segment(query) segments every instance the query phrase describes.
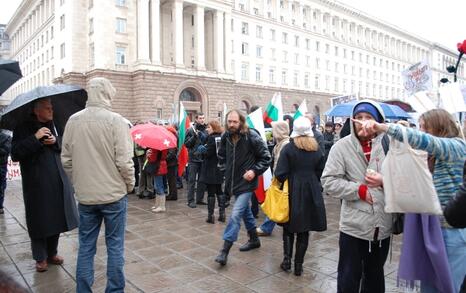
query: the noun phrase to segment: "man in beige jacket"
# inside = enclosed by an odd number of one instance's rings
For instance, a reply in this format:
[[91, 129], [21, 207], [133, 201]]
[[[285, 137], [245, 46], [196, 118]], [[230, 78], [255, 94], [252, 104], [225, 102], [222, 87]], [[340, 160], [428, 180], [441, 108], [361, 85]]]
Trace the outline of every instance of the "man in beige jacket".
[[104, 78], [93, 78], [88, 84], [88, 99], [86, 108], [70, 117], [64, 132], [61, 159], [65, 170], [73, 184], [76, 198], [79, 203], [78, 208], [80, 217], [79, 232], [79, 248], [76, 273], [77, 292], [91, 292], [94, 279], [94, 270], [93, 266], [96, 249], [96, 243], [102, 221], [104, 222], [108, 257], [107, 264], [107, 285], [106, 292], [123, 292], [125, 286], [124, 267], [124, 242], [127, 208], [127, 194], [134, 189], [134, 168], [132, 159], [133, 147], [127, 123], [123, 117], [111, 111], [111, 101], [116, 92], [110, 82]]

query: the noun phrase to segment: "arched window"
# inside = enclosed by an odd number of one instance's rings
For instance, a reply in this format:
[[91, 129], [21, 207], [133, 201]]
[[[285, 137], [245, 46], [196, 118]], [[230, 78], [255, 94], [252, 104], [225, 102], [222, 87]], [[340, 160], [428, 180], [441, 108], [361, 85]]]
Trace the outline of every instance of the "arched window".
[[188, 101], [195, 102], [199, 100], [197, 96], [191, 91], [188, 89], [184, 89], [181, 94], [180, 96], [180, 100], [183, 101]]
[[250, 104], [245, 100], [243, 100], [241, 101], [240, 110], [244, 113], [249, 113], [250, 108]]

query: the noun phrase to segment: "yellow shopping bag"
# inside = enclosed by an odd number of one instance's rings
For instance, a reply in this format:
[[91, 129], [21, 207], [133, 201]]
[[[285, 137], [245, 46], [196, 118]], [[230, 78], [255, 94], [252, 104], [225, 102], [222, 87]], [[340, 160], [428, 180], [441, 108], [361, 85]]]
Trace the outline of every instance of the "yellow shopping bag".
[[274, 222], [279, 223], [285, 223], [289, 221], [289, 217], [288, 184], [288, 179], [283, 184], [274, 177], [270, 186], [266, 191], [266, 196], [264, 201], [261, 205], [261, 207], [266, 216]]

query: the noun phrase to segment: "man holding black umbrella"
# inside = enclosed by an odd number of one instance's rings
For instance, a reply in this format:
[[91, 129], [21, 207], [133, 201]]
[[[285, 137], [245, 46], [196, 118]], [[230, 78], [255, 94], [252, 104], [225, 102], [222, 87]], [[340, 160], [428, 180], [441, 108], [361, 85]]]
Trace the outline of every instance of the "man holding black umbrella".
[[53, 123], [53, 108], [49, 98], [34, 100], [32, 117], [15, 128], [13, 134], [11, 154], [13, 161], [19, 161], [22, 175], [22, 184], [28, 231], [31, 240], [32, 254], [36, 262], [36, 271], [41, 272], [48, 270], [48, 264], [59, 265], [63, 263], [63, 258], [57, 255], [57, 250], [60, 233], [72, 230], [77, 227], [78, 223], [76, 207], [73, 195], [73, 190], [60, 162], [61, 142], [61, 135]]

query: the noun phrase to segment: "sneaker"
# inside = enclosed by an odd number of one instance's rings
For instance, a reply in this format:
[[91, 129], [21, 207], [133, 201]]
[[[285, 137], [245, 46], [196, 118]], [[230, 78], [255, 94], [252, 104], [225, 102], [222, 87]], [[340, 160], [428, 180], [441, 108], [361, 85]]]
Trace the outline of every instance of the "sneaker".
[[266, 236], [270, 236], [270, 233], [268, 233], [264, 232], [260, 227], [258, 228], [256, 228], [256, 232], [258, 236], [263, 236], [261, 237]]

